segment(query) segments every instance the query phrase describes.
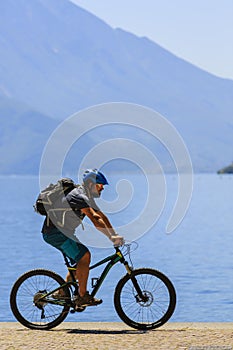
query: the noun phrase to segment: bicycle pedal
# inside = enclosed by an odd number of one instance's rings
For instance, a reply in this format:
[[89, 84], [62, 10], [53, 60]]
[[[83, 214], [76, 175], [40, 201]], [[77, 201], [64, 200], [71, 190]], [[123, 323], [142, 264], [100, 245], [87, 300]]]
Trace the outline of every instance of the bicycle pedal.
[[[97, 306], [101, 304], [102, 303], [97, 303], [99, 304], [83, 304], [82, 307], [87, 308], [85, 307], [93, 306]], [[80, 307], [79, 306], [79, 308], [80, 308]]]
[[103, 300], [100, 299], [98, 303], [88, 303], [80, 305], [77, 305], [75, 309], [77, 308], [81, 309], [79, 308], [85, 308], [91, 306], [97, 306], [101, 304], [102, 304]]
[[78, 312], [82, 312], [87, 308], [84, 306], [76, 306], [74, 310], [72, 310], [72, 313]]

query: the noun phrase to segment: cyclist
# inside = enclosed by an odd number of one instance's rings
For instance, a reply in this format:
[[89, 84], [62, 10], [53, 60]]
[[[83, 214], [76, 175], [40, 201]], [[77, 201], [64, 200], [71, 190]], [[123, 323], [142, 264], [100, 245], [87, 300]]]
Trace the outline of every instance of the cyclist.
[[[67, 211], [63, 228], [58, 227], [50, 220], [45, 219], [42, 230], [44, 240], [49, 244], [62, 251], [65, 255], [69, 257], [76, 268], [76, 277], [79, 283], [79, 293], [76, 297], [76, 302], [77, 306], [97, 305], [101, 303], [102, 300], [92, 297], [87, 290], [87, 285], [91, 255], [87, 247], [80, 242], [74, 235], [76, 227], [81, 223], [83, 218], [86, 216], [91, 220], [95, 227], [109, 238], [114, 244], [119, 246], [123, 245], [124, 241], [123, 237], [118, 235], [113, 228], [110, 222], [106, 216], [97, 206], [94, 198], [99, 198], [104, 187], [108, 182], [104, 174], [96, 169], [89, 169], [84, 172], [82, 185], [69, 192], [64, 199], [64, 205], [67, 206], [67, 203], [73, 210]], [[71, 277], [69, 273], [66, 278], [66, 282], [70, 280]]]

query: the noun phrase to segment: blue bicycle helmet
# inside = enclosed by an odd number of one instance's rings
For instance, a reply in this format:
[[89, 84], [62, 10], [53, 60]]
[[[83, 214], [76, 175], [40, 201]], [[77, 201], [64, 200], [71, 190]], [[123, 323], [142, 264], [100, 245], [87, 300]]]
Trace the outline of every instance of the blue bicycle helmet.
[[96, 169], [88, 169], [84, 172], [83, 177], [83, 181], [84, 183], [88, 181], [88, 180], [94, 183], [99, 184], [108, 185], [108, 182], [106, 178], [101, 172]]

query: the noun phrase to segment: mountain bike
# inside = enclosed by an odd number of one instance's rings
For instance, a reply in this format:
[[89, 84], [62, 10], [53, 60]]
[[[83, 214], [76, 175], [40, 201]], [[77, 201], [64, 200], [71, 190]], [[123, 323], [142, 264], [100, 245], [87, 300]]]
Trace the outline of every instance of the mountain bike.
[[[114, 303], [115, 309], [121, 320], [131, 327], [140, 330], [150, 330], [160, 327], [168, 321], [174, 312], [176, 304], [176, 294], [175, 289], [172, 283], [164, 274], [157, 270], [150, 268], [142, 268], [134, 269], [131, 258], [132, 247], [132, 243], [124, 245], [124, 248], [115, 247], [115, 253], [101, 260], [90, 267], [90, 271], [98, 266], [106, 264], [99, 278], [92, 278], [91, 283], [92, 290], [90, 294], [94, 297], [104, 281], [111, 268], [118, 262], [124, 265], [127, 274], [121, 278], [116, 286], [114, 294]], [[75, 297], [78, 292], [78, 282], [75, 278], [74, 268], [67, 257], [63, 255], [66, 266], [72, 277], [72, 281], [66, 283], [63, 278], [53, 271], [42, 269], [37, 269], [26, 272], [16, 281], [12, 288], [10, 296], [10, 301], [11, 309], [16, 319], [23, 325], [31, 329], [43, 330], [47, 330], [57, 326], [67, 318], [68, 313], [82, 312], [87, 308], [84, 306], [80, 307], [75, 304]], [[125, 260], [125, 255], [129, 255], [130, 264]]]

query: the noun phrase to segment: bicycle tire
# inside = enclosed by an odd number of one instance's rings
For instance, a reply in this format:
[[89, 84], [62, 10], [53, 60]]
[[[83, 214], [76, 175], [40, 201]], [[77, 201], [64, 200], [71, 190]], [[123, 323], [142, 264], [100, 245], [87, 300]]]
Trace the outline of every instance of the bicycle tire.
[[[162, 273], [160, 271], [148, 268], [142, 268], [131, 271], [133, 272], [124, 276], [118, 283], [115, 289], [114, 298], [114, 305], [117, 313], [124, 322], [131, 327], [140, 330], [148, 330], [158, 328], [167, 322], [174, 312], [176, 304], [176, 294], [175, 289], [171, 281]], [[147, 298], [146, 302], [140, 299], [132, 281], [134, 276], [143, 294]]]
[[47, 293], [57, 288], [65, 283], [64, 279], [53, 271], [42, 269], [35, 269], [27, 272], [20, 276], [13, 286], [10, 295], [10, 303], [11, 309], [16, 319], [27, 328], [41, 330], [47, 330], [55, 327], [65, 320], [68, 314], [70, 307], [68, 303], [66, 305], [66, 300], [70, 302], [70, 291], [67, 286], [62, 289], [64, 293], [64, 301], [63, 305], [54, 304], [38, 301], [42, 293]]

